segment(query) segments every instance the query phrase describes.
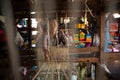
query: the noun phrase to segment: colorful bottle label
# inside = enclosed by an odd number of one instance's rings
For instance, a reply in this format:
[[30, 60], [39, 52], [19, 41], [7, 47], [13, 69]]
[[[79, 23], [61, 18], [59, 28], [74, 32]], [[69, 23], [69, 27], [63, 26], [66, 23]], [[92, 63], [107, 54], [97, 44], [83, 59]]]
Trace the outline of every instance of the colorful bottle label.
[[84, 32], [80, 32], [80, 41], [84, 41], [85, 39], [85, 33]]
[[89, 32], [86, 36], [86, 41], [91, 42], [92, 42], [92, 38], [90, 33]]

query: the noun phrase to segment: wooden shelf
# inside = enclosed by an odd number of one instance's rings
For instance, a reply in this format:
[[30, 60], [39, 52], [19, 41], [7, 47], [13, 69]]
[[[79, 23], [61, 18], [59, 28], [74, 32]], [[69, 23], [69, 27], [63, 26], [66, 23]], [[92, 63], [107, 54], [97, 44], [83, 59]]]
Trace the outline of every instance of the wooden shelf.
[[89, 62], [98, 63], [99, 62], [99, 58], [93, 57], [91, 58], [81, 58], [71, 59], [71, 61], [80, 62]]
[[95, 52], [99, 52], [99, 47], [87, 47], [85, 48], [70, 48], [69, 52], [71, 53], [69, 54], [81, 54], [82, 51], [82, 53]]
[[69, 60], [58, 60], [58, 62], [87, 62], [98, 63], [99, 62], [99, 58], [95, 57], [90, 57], [92, 58], [72, 58]]
[[86, 42], [86, 43], [91, 41], [78, 41], [80, 42], [75, 42], [75, 44], [78, 44]]

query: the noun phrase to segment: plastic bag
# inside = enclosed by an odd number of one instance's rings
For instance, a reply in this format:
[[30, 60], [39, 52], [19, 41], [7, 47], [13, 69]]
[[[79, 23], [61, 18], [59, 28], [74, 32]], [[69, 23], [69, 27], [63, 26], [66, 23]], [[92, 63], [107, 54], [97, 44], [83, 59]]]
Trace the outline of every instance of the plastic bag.
[[93, 40], [93, 46], [99, 46], [100, 42], [100, 38], [98, 34], [95, 34]]

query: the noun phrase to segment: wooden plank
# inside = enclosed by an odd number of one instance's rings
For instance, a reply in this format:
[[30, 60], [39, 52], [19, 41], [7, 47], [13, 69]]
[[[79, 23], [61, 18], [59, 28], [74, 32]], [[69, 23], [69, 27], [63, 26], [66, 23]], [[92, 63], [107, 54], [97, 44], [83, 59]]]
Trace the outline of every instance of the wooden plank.
[[84, 62], [89, 62], [98, 63], [99, 61], [99, 59], [94, 57], [92, 58], [83, 58], [71, 59], [71, 61]]
[[98, 63], [99, 62], [99, 58], [95, 57], [90, 57], [92, 58], [73, 58], [69, 60], [59, 60], [57, 61], [64, 62], [87, 62]]
[[70, 54], [78, 54], [85, 53], [86, 54], [94, 52], [99, 52], [99, 47], [88, 47], [84, 48], [70, 48], [69, 50]]

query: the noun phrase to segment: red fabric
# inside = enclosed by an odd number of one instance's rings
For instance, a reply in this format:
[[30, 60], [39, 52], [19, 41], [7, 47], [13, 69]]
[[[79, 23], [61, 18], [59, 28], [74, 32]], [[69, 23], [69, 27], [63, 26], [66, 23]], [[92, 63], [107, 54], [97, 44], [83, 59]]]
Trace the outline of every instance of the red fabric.
[[6, 42], [6, 38], [5, 33], [3, 30], [0, 30], [0, 41], [2, 42]]

